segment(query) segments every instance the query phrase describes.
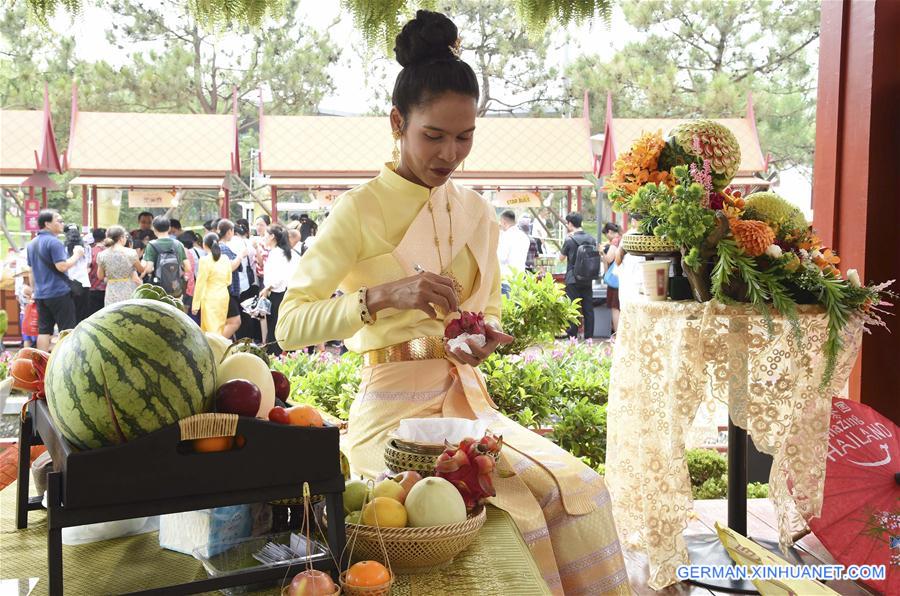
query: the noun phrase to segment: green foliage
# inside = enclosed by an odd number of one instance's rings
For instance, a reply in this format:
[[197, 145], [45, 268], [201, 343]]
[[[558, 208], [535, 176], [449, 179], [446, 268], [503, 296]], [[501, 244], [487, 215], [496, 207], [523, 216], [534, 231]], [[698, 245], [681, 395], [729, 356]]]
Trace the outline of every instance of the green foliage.
[[[688, 449], [685, 453], [685, 457], [691, 479], [692, 495], [695, 500], [710, 499], [723, 499], [727, 497], [727, 461], [725, 457], [717, 452], [707, 449]], [[768, 498], [768, 483], [750, 482], [747, 487], [747, 498]]]
[[526, 428], [534, 428], [546, 425], [554, 412], [555, 398], [559, 393], [557, 380], [551, 372], [545, 359], [515, 355], [502, 355], [495, 352], [484, 361], [479, 368], [483, 373], [488, 392], [501, 411]]
[[612, 93], [616, 118], [733, 118], [745, 114], [748, 93], [752, 93], [763, 152], [772, 152], [772, 165], [781, 170], [797, 165], [811, 168], [813, 155], [820, 2], [813, 0], [731, 0], [723, 3], [704, 0], [670, 0], [666, 2], [619, 2], [628, 25], [638, 32], [637, 40], [626, 44], [609, 60], [589, 55], [578, 57], [569, 69], [573, 102], [580, 100], [585, 89], [591, 93], [592, 130], [603, 130], [607, 91]]
[[580, 313], [578, 305], [567, 297], [562, 286], [554, 281], [550, 275], [540, 277], [527, 273], [519, 273], [507, 280], [511, 288], [509, 297], [504, 296], [502, 300], [502, 328], [516, 339], [510, 344], [501, 347], [497, 350], [503, 354], [515, 354], [523, 352], [527, 347], [551, 341], [571, 324], [579, 320]]
[[673, 169], [673, 175], [678, 182], [670, 192], [665, 186], [652, 184], [641, 187], [630, 202], [646, 211], [641, 211], [649, 220], [645, 227], [653, 226], [652, 231], [654, 235], [664, 237], [689, 251], [684, 259], [684, 264], [695, 269], [700, 265], [699, 248], [714, 229], [716, 221], [714, 212], [702, 204], [705, 194], [704, 188], [699, 184], [692, 181], [686, 166], [678, 166]]
[[559, 446], [580, 458], [587, 466], [595, 467], [605, 462], [607, 433], [606, 404], [596, 404], [586, 397], [574, 402], [567, 402], [567, 407], [562, 411], [559, 419], [554, 426], [553, 439]]
[[0, 338], [2, 338], [6, 333], [8, 326], [8, 313], [4, 310], [0, 310]]
[[719, 478], [727, 472], [727, 462], [724, 456], [715, 451], [708, 449], [689, 449], [685, 451], [685, 458], [691, 481], [692, 486], [699, 487], [709, 480]]
[[572, 405], [583, 402], [598, 405], [605, 404], [607, 400], [611, 362], [609, 345], [571, 342], [559, 342], [550, 347], [543, 349], [530, 349], [523, 354], [502, 355], [495, 352], [480, 367], [490, 394], [501, 411], [524, 426], [532, 428], [558, 424], [572, 414]]
[[361, 378], [361, 356], [349, 352], [340, 357], [327, 352], [310, 355], [301, 350], [273, 361], [273, 369], [281, 371], [289, 378], [291, 385], [289, 400], [296, 403], [313, 405], [338, 418], [345, 420], [349, 417], [349, 409], [358, 390]]
[[767, 483], [749, 482], [747, 488], [747, 498], [768, 498], [769, 494], [769, 487]]
[[[561, 25], [583, 21], [596, 15], [608, 22], [611, 17], [612, 0], [518, 0], [514, 3], [489, 1], [483, 2], [486, 14], [496, 14], [498, 18], [505, 18], [501, 13], [508, 12], [517, 19], [516, 28], [528, 31], [533, 38], [539, 38], [554, 19]], [[414, 2], [407, 0], [343, 0], [343, 4], [352, 14], [357, 28], [361, 31], [367, 43], [373, 46], [382, 46], [389, 50], [393, 47], [394, 39], [401, 29], [403, 22], [413, 16], [416, 9], [444, 10], [454, 21], [459, 13], [448, 9], [446, 5], [440, 5], [434, 0], [418, 0]], [[468, 2], [470, 6], [478, 2]]]

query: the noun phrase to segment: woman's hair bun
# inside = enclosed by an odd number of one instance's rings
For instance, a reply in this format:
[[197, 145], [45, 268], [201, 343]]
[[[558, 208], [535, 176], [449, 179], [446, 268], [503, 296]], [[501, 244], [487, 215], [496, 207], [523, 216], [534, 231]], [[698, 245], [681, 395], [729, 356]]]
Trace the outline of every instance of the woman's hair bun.
[[442, 59], [456, 59], [455, 54], [451, 51], [451, 47], [455, 46], [458, 36], [458, 30], [455, 24], [447, 17], [441, 13], [424, 10], [418, 10], [414, 19], [405, 24], [403, 28], [396, 38], [394, 50], [397, 61], [404, 68], [413, 64]]

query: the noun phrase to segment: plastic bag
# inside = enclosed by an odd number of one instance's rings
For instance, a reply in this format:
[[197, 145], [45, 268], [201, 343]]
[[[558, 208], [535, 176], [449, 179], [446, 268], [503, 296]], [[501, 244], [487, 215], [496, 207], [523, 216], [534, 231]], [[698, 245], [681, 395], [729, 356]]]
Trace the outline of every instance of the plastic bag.
[[62, 544], [67, 545], [75, 545], [91, 543], [110, 539], [156, 531], [159, 526], [159, 516], [151, 516], [124, 520], [120, 520], [62, 528]]

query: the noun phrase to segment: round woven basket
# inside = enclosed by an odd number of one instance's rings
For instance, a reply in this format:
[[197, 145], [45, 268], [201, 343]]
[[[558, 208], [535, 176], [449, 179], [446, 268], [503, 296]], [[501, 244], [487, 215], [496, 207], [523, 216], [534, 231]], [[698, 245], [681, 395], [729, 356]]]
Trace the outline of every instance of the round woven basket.
[[678, 246], [670, 242], [668, 239], [652, 235], [636, 234], [626, 234], [621, 237], [620, 245], [626, 252], [640, 256], [640, 255], [670, 254], [679, 252]]
[[341, 572], [340, 579], [340, 585], [344, 595], [349, 596], [387, 596], [391, 593], [391, 589], [394, 581], [394, 577], [392, 573], [390, 581], [380, 585], [367, 587], [349, 586], [345, 584], [347, 572]]
[[389, 439], [384, 449], [384, 459], [386, 467], [394, 473], [399, 473], [409, 470], [418, 472], [424, 477], [433, 476], [436, 460], [443, 451], [443, 446], [436, 446], [432, 449], [428, 449], [420, 444], [415, 444], [399, 441], [395, 439]]
[[[384, 452], [384, 459], [386, 467], [391, 471], [398, 474], [405, 471], [416, 471], [424, 477], [433, 476], [436, 463], [438, 458], [445, 449], [445, 446], [439, 445], [407, 442], [396, 438], [390, 438], [386, 444]], [[499, 453], [491, 453], [495, 461], [499, 461]]]
[[474, 540], [486, 520], [486, 510], [482, 507], [479, 511], [460, 523], [432, 527], [378, 528], [371, 526], [347, 524], [346, 529], [349, 545], [355, 532], [356, 534], [352, 549], [354, 559], [369, 559], [380, 560], [383, 556], [382, 546], [379, 540], [379, 533], [386, 549], [391, 568], [395, 572], [408, 573], [423, 572], [448, 563]]
[[[336, 591], [327, 596], [339, 596], [343, 593], [340, 584], [336, 587]], [[281, 591], [281, 596], [288, 596], [289, 592], [290, 586], [284, 586]]]

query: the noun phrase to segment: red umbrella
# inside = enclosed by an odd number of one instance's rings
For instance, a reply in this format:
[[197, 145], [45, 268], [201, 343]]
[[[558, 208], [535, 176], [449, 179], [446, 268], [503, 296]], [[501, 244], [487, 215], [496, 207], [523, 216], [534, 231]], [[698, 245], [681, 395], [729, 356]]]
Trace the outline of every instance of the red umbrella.
[[823, 504], [821, 517], [809, 520], [809, 526], [839, 564], [846, 565], [885, 565], [885, 580], [860, 579], [883, 594], [900, 594], [900, 434], [896, 425], [870, 407], [845, 399], [833, 398]]

